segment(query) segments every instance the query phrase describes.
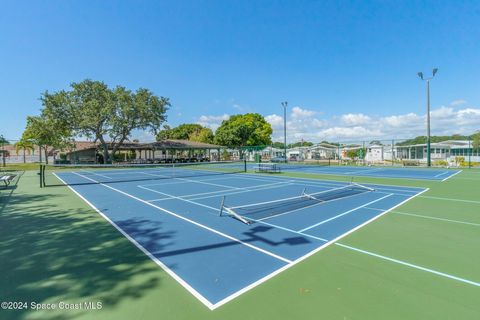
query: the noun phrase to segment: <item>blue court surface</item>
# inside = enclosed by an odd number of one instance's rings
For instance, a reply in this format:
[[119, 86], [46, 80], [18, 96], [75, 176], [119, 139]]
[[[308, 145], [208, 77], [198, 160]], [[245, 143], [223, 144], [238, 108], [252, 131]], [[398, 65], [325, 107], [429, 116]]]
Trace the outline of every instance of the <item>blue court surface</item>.
[[[253, 204], [277, 203], [281, 199], [294, 198], [304, 193], [321, 194], [347, 187], [345, 182], [339, 182], [249, 174], [225, 174], [196, 177], [114, 183], [95, 183], [100, 176], [104, 178], [119, 172], [104, 170], [100, 172], [63, 172], [57, 174], [59, 178], [95, 209], [124, 235], [210, 309], [214, 309], [308, 257], [323, 248], [426, 190], [418, 188], [368, 184], [369, 191], [323, 202], [319, 202], [278, 214], [261, 218], [249, 225], [242, 223], [230, 215], [219, 215], [223, 198], [226, 207], [235, 208], [241, 206], [249, 207]], [[142, 168], [121, 173], [126, 175], [140, 173]], [[92, 182], [92, 184], [82, 184], [78, 182]]]
[[[348, 176], [359, 176], [379, 178], [393, 178], [412, 179], [427, 180], [444, 181], [462, 171], [460, 170], [456, 170], [437, 168], [415, 168], [393, 167], [352, 166], [318, 166], [313, 164], [311, 165], [286, 164], [278, 163], [277, 166], [284, 172], [294, 172], [316, 174], [343, 175]], [[250, 163], [249, 170], [254, 170], [256, 165]]]

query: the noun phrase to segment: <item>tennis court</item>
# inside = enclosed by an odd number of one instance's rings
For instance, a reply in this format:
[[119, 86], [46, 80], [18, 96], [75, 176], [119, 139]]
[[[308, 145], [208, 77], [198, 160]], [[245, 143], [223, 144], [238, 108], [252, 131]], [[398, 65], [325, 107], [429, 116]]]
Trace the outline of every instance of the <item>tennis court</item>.
[[[223, 171], [205, 173], [192, 167], [176, 168], [174, 179], [163, 167], [141, 167], [124, 169], [96, 169], [64, 170], [54, 173], [61, 182], [66, 184], [132, 242], [181, 284], [186, 289], [210, 309], [215, 309], [294, 265], [309, 256], [428, 189], [423, 188], [368, 184], [363, 185], [341, 182], [268, 176], [240, 173], [227, 174]], [[241, 223], [243, 217], [248, 223]]]
[[[314, 174], [340, 175], [347, 176], [357, 176], [379, 178], [391, 178], [424, 180], [441, 181], [445, 181], [462, 171], [460, 170], [455, 170], [442, 168], [428, 169], [422, 168], [386, 167], [354, 166], [338, 166], [334, 165], [330, 166], [326, 163], [317, 165], [318, 164], [309, 164], [293, 163], [285, 164], [279, 163], [275, 165], [283, 172], [294, 172]], [[249, 168], [254, 171], [256, 165], [252, 164]]]

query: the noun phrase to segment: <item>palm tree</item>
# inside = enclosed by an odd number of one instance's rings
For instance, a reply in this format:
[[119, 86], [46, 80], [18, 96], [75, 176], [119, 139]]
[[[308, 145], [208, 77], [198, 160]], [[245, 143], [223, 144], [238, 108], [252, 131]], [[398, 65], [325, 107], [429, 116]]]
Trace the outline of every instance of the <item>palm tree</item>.
[[19, 150], [23, 150], [23, 163], [26, 163], [26, 150], [32, 151], [34, 150], [34, 146], [33, 143], [27, 140], [21, 140], [17, 142], [14, 144], [17, 155], [19, 151]]

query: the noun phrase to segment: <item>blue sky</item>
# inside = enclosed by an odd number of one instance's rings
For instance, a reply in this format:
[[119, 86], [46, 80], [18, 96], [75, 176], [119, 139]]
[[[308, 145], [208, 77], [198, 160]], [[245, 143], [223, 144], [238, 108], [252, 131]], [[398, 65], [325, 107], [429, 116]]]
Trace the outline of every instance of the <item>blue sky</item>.
[[[123, 85], [131, 89], [145, 87], [172, 100], [173, 107], [168, 113], [169, 125], [196, 122], [215, 128], [221, 120], [234, 113], [259, 112], [273, 124], [275, 140], [282, 135], [283, 112], [280, 101], [288, 101], [288, 140], [347, 140], [402, 137], [423, 134], [425, 117], [425, 86], [415, 74], [419, 71], [429, 72], [432, 67], [439, 67], [439, 73], [432, 83], [432, 134], [469, 133], [480, 129], [480, 93], [478, 80], [480, 73], [480, 1], [167, 1], [83, 1], [13, 1], [0, 3], [0, 82], [1, 134], [10, 139], [19, 138], [24, 128], [26, 115], [36, 115], [41, 107], [38, 99], [44, 90], [54, 91], [67, 88], [70, 83], [88, 78], [103, 81], [112, 86]], [[137, 131], [136, 136], [146, 140], [152, 137]]]

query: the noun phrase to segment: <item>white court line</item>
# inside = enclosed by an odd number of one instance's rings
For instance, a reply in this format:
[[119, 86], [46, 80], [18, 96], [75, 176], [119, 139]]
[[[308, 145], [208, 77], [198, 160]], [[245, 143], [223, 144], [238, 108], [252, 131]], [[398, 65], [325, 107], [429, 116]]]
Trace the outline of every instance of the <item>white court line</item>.
[[292, 263], [281, 268], [252, 284], [222, 300], [214, 304], [213, 308], [215, 309], [239, 296], [243, 293], [268, 280], [285, 270], [308, 258], [313, 255], [339, 240], [345, 237], [379, 218], [387, 213], [392, 210], [400, 206], [419, 195], [429, 190], [428, 187], [422, 191], [410, 197], [396, 205], [390, 209], [368, 220], [347, 232], [330, 241], [315, 249], [309, 252], [303, 256], [297, 259]]
[[[105, 184], [99, 182], [95, 180], [77, 173], [74, 173], [82, 177], [112, 190], [122, 194], [133, 199], [171, 215], [185, 221], [212, 232], [253, 249], [287, 263], [291, 263], [291, 261], [268, 251], [240, 240], [215, 229], [209, 227], [195, 221], [173, 212], [155, 205], [128, 193], [115, 188]], [[182, 199], [183, 202], [187, 200]]]
[[[220, 184], [213, 183], [197, 180], [193, 180], [180, 177], [171, 177], [174, 179], [182, 180], [188, 182], [192, 182], [202, 184], [215, 186], [232, 189], [239, 190], [243, 190], [243, 188], [236, 187]], [[148, 173], [142, 172], [138, 172], [140, 173], [149, 175], [154, 176], [164, 177], [171, 178], [167, 176], [166, 176]]]
[[476, 204], [480, 204], [480, 201], [470, 200], [461, 199], [451, 198], [440, 197], [430, 196], [421, 196], [421, 198], [433, 199], [440, 200], [448, 201], [459, 202], [472, 203]]
[[436, 175], [433, 177], [438, 177], [444, 175], [448, 173], [450, 173], [450, 171], [446, 171], [444, 172]]
[[[301, 194], [300, 196], [296, 196], [285, 198], [275, 200], [260, 202], [251, 204], [235, 206], [233, 207], [228, 207], [231, 209], [244, 208], [261, 205], [274, 203], [291, 200], [295, 199], [299, 199], [303, 197]], [[332, 189], [326, 190], [319, 192], [315, 193], [315, 195], [328, 192], [331, 191], [348, 188], [348, 184], [347, 186], [344, 186]]]
[[[392, 213], [397, 214], [403, 215], [410, 216], [427, 219], [436, 220], [447, 222], [454, 223], [469, 225], [480, 227], [480, 223], [475, 223], [458, 220], [454, 220], [450, 219], [436, 217], [423, 215], [408, 213], [397, 211], [391, 211]], [[366, 207], [369, 209], [380, 211], [384, 212], [384, 209], [382, 209], [371, 207]]]
[[[441, 182], [445, 180], [442, 180], [434, 179], [429, 177], [423, 178], [414, 176], [405, 175], [400, 177], [383, 175], [373, 176], [375, 175], [362, 175], [358, 173], [355, 173], [355, 176], [358, 177], [370, 178], [379, 179], [403, 179], [423, 181], [428, 181], [432, 182], [439, 181]], [[289, 171], [284, 171], [284, 173], [293, 172], [303, 174], [307, 174], [326, 175], [343, 176], [349, 176], [345, 173], [329, 172], [324, 171], [320, 172], [316, 172], [308, 171], [310, 172]], [[307, 179], [318, 180], [320, 179], [310, 178], [306, 178], [302, 177], [297, 179]], [[385, 169], [383, 168], [377, 168], [380, 169]], [[408, 169], [412, 169], [414, 168], [410, 168]], [[397, 168], [400, 169], [402, 168]]]
[[[343, 197], [330, 200], [322, 201], [320, 200], [316, 203], [303, 208], [297, 209], [274, 215], [264, 218], [256, 220], [254, 221], [262, 221], [276, 217], [292, 213], [293, 212], [306, 208], [309, 208], [317, 205], [329, 203], [346, 199], [360, 195], [362, 194], [354, 194], [352, 195], [351, 195]], [[315, 195], [333, 190], [336, 190], [334, 189], [330, 189], [332, 190], [328, 190], [320, 192], [313, 194]], [[378, 193], [382, 193], [384, 192], [380, 192]]]
[[[109, 179], [113, 179], [111, 177], [100, 174], [90, 171], [82, 169], [80, 171], [90, 174], [91, 174], [105, 178]], [[71, 172], [69, 173], [73, 173], [75, 172]]]
[[[190, 199], [184, 199], [158, 191], [155, 190], [151, 190], [145, 187], [139, 186], [140, 187], [147, 190], [157, 193], [176, 199], [188, 202], [189, 203], [207, 208], [216, 211], [220, 212], [219, 208], [212, 207], [201, 203], [195, 202]], [[260, 220], [250, 219], [250, 220], [281, 229], [287, 231], [298, 234], [308, 237], [323, 241], [328, 241], [328, 240], [311, 235], [307, 234], [303, 234], [300, 232], [290, 229], [272, 224], [264, 222]]]
[[[328, 187], [348, 184], [349, 182], [345, 181], [345, 182], [329, 180], [325, 180], [310, 178], [300, 178], [287, 176], [283, 177], [276, 177], [262, 176], [263, 178], [246, 174], [235, 176], [235, 178], [240, 179], [254, 180], [263, 181], [276, 181], [284, 179], [294, 179], [295, 183], [308, 186], [324, 186]], [[409, 192], [415, 194], [424, 189], [420, 187], [402, 186], [388, 185], [384, 184], [370, 183], [363, 184], [369, 186], [375, 186], [376, 191], [383, 190], [400, 191], [397, 189], [417, 189], [416, 191], [412, 190], [401, 190], [404, 192]], [[303, 180], [311, 181], [310, 184], [305, 184]], [[391, 187], [397, 187], [395, 188], [386, 188], [382, 186]], [[406, 195], [411, 197], [411, 194]], [[380, 185], [382, 187], [376, 187]], [[403, 194], [397, 194], [400, 195], [405, 195]]]
[[[209, 198], [216, 197], [224, 195], [228, 195], [248, 192], [260, 190], [264, 190], [268, 189], [277, 188], [285, 186], [292, 185], [291, 183], [285, 182], [279, 182], [277, 183], [265, 184], [252, 187], [244, 187], [242, 191], [233, 192], [229, 190], [220, 190], [208, 192], [183, 195], [177, 197], [182, 198], [186, 198], [195, 197], [189, 200], [196, 200]], [[147, 200], [150, 202], [156, 202], [160, 201], [171, 200], [171, 198], [162, 198], [160, 199]], [[200, 197], [196, 196], [202, 195], [206, 195], [208, 194], [213, 194], [212, 196]], [[136, 187], [148, 187], [143, 185], [139, 185]]]
[[299, 232], [304, 232], [311, 229], [321, 225], [330, 221], [338, 218], [357, 210], [365, 207], [369, 205], [377, 202], [393, 195], [394, 194], [389, 194], [373, 201], [367, 203], [363, 205], [352, 209], [340, 214], [315, 224], [303, 229], [299, 230]]
[[244, 193], [255, 191], [258, 190], [263, 190], [279, 188], [292, 185], [294, 184], [290, 183], [278, 183], [278, 184], [267, 187], [251, 190], [238, 191], [218, 194], [210, 196], [198, 197], [192, 198], [189, 200], [199, 200], [211, 198], [221, 196], [225, 196]]
[[350, 174], [362, 174], [366, 172], [374, 172], [383, 170], [383, 168], [375, 168], [373, 169], [358, 169], [354, 171], [350, 171], [342, 173], [343, 174], [347, 175]]
[[[421, 192], [408, 198], [390, 209], [374, 217], [349, 231], [330, 241], [290, 263], [259, 280], [247, 286], [231, 295], [216, 303], [212, 304], [197, 292], [166, 266], [144, 249], [137, 243], [112, 223], [113, 225], [136, 245], [146, 254], [189, 291], [211, 310], [213, 310], [232, 300], [245, 292], [266, 281], [294, 265], [304, 260], [335, 242], [366, 225], [379, 218], [388, 212], [403, 204], [417, 196], [429, 190], [424, 188]], [[70, 189], [88, 203], [89, 202], [72, 188], [69, 186]], [[327, 240], [304, 234], [304, 236], [315, 238], [319, 240], [325, 241]], [[98, 212], [108, 221], [110, 220], [100, 212], [96, 208], [92, 206]], [[271, 225], [271, 226], [279, 228], [283, 228], [282, 227]], [[259, 222], [265, 224], [270, 225], [264, 222]], [[102, 185], [106, 187], [110, 187], [103, 184]], [[314, 178], [309, 180], [315, 180]], [[124, 192], [120, 191], [118, 192], [122, 193]], [[134, 196], [128, 195], [128, 196], [132, 197]], [[299, 233], [294, 231], [295, 233]]]
[[441, 181], [443, 182], [462, 172], [464, 170], [460, 170], [458, 171], [452, 175], [449, 176], [442, 180]]
[[406, 266], [416, 269], [444, 277], [455, 280], [461, 282], [480, 287], [480, 283], [469, 280], [448, 274], [438, 271], [424, 267], [413, 264], [400, 260], [388, 257], [354, 247], [339, 243], [334, 243], [341, 247], [361, 253], [376, 257], [385, 260]]
[[184, 280], [163, 263], [134, 239], [130, 235], [124, 231], [114, 222], [109, 218], [100, 210], [96, 207], [78, 192], [63, 180], [55, 173], [52, 173], [73, 192], [92, 208], [99, 214], [107, 221], [124, 236], [140, 250], [159, 266], [168, 274], [181, 285], [189, 292], [201, 302], [205, 305], [211, 310], [215, 308], [213, 304], [207, 299], [197, 291]]
[[[449, 201], [464, 202], [469, 203], [480, 204], [480, 201], [449, 198], [429, 196], [422, 195], [418, 197], [433, 199]], [[321, 185], [339, 185], [333, 181], [331, 183], [327, 181], [309, 178], [300, 178], [288, 177], [289, 179], [293, 179], [299, 183], [303, 180], [307, 180], [320, 181], [310, 186]], [[373, 186], [389, 186], [401, 188], [414, 189], [425, 190], [425, 188], [405, 186], [398, 186], [381, 184], [371, 183], [367, 183], [364, 185]], [[257, 180], [270, 181], [276, 181], [283, 178], [277, 177], [279, 178], [264, 177], [266, 178], [259, 178]], [[240, 176], [236, 176], [236, 178], [249, 179], [256, 180], [258, 178], [251, 177], [246, 177], [244, 175]], [[397, 189], [393, 188], [376, 188], [376, 191], [383, 190], [387, 190], [398, 191]], [[403, 194], [392, 192], [394, 194], [404, 196], [408, 196], [410, 195]], [[408, 192], [415, 192], [409, 190]], [[423, 190], [421, 193], [423, 194]], [[283, 179], [287, 178], [285, 177]]]
[[[164, 182], [160, 183], [156, 183], [142, 184], [142, 186], [147, 186], [147, 187], [151, 186], [155, 186], [159, 185], [163, 186], [165, 185], [184, 184], [188, 182], [186, 181], [177, 181], [180, 179], [176, 178], [172, 178], [168, 181], [172, 181], [170, 182], [166, 182], [168, 180], [163, 180]], [[215, 177], [211, 178], [212, 176], [209, 177], [207, 176], [203, 179], [194, 180], [197, 182], [200, 181], [213, 181], [229, 179], [224, 176], [226, 175], [222, 175], [219, 178], [217, 174]]]

